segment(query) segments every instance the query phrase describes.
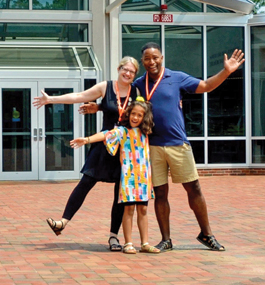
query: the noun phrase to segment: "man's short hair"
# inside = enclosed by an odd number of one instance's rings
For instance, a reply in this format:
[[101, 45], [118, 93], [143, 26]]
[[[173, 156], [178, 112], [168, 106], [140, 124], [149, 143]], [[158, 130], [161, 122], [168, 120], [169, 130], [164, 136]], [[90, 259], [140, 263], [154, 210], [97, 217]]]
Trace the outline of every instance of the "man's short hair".
[[146, 49], [153, 48], [158, 50], [162, 53], [160, 45], [154, 42], [150, 42], [146, 43], [142, 48], [141, 51], [142, 55]]

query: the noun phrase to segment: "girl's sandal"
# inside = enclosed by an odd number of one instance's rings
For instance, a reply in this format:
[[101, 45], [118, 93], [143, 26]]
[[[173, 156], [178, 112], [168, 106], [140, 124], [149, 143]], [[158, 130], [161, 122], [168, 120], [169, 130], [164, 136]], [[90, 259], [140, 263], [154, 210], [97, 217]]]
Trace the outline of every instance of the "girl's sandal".
[[136, 249], [134, 248], [132, 243], [131, 242], [127, 242], [129, 243], [124, 244], [123, 251], [123, 253], [130, 254], [136, 254]]
[[147, 242], [141, 245], [141, 247], [140, 252], [145, 253], [156, 253], [154, 254], [160, 253], [160, 250], [157, 248], [153, 246], [150, 246], [148, 242]]
[[[108, 241], [109, 245], [110, 252], [111, 251], [121, 251], [122, 249], [122, 247], [119, 243], [119, 239], [117, 237], [113, 236], [111, 236]], [[115, 243], [111, 243], [111, 239], [115, 240], [117, 242]]]
[[49, 218], [46, 220], [48, 224], [53, 231], [57, 236], [61, 234], [61, 231], [64, 229], [65, 225], [64, 227], [62, 220], [61, 222], [61, 226], [57, 226], [56, 220], [55, 222], [52, 218]]

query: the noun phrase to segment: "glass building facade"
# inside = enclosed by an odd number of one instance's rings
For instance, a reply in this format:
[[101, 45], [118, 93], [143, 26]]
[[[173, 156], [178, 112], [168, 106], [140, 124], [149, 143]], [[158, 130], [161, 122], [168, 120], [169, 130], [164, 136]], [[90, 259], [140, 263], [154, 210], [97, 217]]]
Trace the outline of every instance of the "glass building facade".
[[[68, 92], [74, 92], [89, 88], [98, 82], [110, 78], [116, 78], [118, 61], [125, 55], [130, 55], [141, 61], [141, 46], [150, 41], [160, 44], [164, 57], [164, 65], [173, 70], [181, 70], [195, 77], [205, 80], [223, 69], [223, 58], [225, 53], [230, 57], [235, 48], [244, 50], [246, 61], [237, 71], [229, 76], [221, 86], [207, 94], [183, 94], [183, 110], [188, 138], [191, 143], [198, 169], [265, 169], [265, 97], [263, 87], [264, 76], [265, 36], [265, 19], [261, 16], [257, 16], [225, 7], [224, 3], [230, 1], [219, 1], [223, 5], [216, 6], [190, 0], [127, 0], [121, 5], [116, 1], [108, 6], [104, 0], [55, 0], [44, 1], [26, 0], [24, 1], [0, 1], [2, 16], [0, 23], [0, 37], [1, 117], [1, 142], [2, 162], [0, 170], [0, 180], [8, 180], [18, 176], [27, 179], [57, 179], [78, 178], [87, 150], [73, 151], [68, 148], [67, 141], [75, 136], [88, 135], [100, 130], [102, 118], [100, 114], [81, 117], [77, 111], [79, 106], [69, 106], [45, 107], [43, 111], [37, 111], [31, 107], [31, 102], [42, 87], [54, 96]], [[142, 65], [138, 77], [144, 73]], [[161, 5], [167, 8], [161, 12]]]

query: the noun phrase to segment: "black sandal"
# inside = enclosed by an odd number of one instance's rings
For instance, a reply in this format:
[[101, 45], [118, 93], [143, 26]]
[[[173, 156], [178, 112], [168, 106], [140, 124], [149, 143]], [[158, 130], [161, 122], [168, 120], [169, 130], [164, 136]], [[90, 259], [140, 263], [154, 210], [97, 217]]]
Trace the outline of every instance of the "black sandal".
[[215, 251], [225, 251], [225, 247], [219, 244], [215, 237], [216, 236], [203, 236], [205, 235], [201, 232], [198, 236], [197, 239], [198, 241], [207, 247]]
[[[111, 251], [121, 251], [122, 249], [122, 247], [119, 243], [119, 239], [114, 236], [111, 236], [108, 241], [109, 245], [110, 252]], [[112, 238], [116, 240], [118, 244], [111, 244], [110, 241]]]
[[59, 227], [58, 225], [57, 227], [56, 221], [55, 221], [51, 218], [49, 218], [46, 220], [48, 224], [53, 231], [57, 236], [61, 234], [61, 231], [66, 227], [62, 224], [64, 223], [61, 221], [62, 225]]

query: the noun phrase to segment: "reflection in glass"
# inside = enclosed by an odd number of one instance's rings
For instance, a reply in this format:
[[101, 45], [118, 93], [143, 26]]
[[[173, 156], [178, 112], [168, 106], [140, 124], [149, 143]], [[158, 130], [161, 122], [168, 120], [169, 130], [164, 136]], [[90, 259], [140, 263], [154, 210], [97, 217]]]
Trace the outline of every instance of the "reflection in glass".
[[168, 12], [203, 12], [203, 4], [199, 3], [195, 1], [187, 0], [177, 0], [179, 1], [166, 0], [165, 3], [166, 4], [168, 5]]
[[234, 13], [234, 12], [220, 7], [209, 5], [207, 5], [207, 12], [214, 13]]
[[39, 47], [31, 48], [25, 48], [21, 47], [15, 48], [8, 47], [0, 48], [0, 66], [12, 66], [35, 67], [39, 68], [50, 67], [67, 67], [71, 68], [75, 67], [79, 67], [74, 53], [72, 48], [37, 48]]
[[246, 150], [245, 141], [241, 140], [243, 141], [209, 141], [208, 144], [208, 162], [211, 163], [246, 163]]
[[204, 152], [205, 154], [204, 147], [204, 141], [190, 141], [192, 148], [194, 156], [195, 162], [197, 164], [203, 164], [205, 163], [204, 158]]
[[252, 136], [265, 136], [265, 84], [265, 26], [258, 26], [256, 27], [251, 27], [251, 57], [252, 55], [251, 62], [252, 90], [251, 94], [252, 96]]
[[83, 67], [86, 68], [90, 67], [94, 67], [94, 65], [90, 55], [87, 48], [76, 48], [77, 52]]
[[123, 3], [121, 7], [122, 9], [122, 11], [160, 11], [160, 0], [128, 0]]
[[[141, 50], [142, 46], [146, 44], [148, 42], [154, 42], [160, 45], [161, 45], [161, 28], [160, 26], [146, 25], [142, 26], [138, 25], [122, 25], [122, 56], [126, 56], [129, 55], [135, 58], [139, 61], [140, 64], [141, 60]], [[144, 67], [141, 65], [140, 71], [137, 76], [141, 76], [145, 71]]]
[[180, 70], [198, 78], [203, 78], [203, 63], [202, 40], [202, 27], [198, 26], [165, 26], [165, 66], [173, 70]]
[[29, 9], [29, 0], [0, 0], [0, 9]]
[[89, 0], [33, 0], [33, 9], [56, 10], [89, 10]]
[[[208, 94], [208, 132], [209, 136], [245, 136], [245, 106], [244, 83], [244, 73], [242, 65], [239, 69], [232, 74], [216, 89]], [[207, 50], [208, 78], [220, 71], [223, 67], [223, 57], [224, 53], [227, 53], [229, 58], [230, 57], [235, 48], [242, 49], [243, 51], [244, 43], [244, 29], [241, 27], [208, 27], [207, 32]]]
[[31, 118], [30, 114], [31, 102], [30, 103], [31, 94], [30, 89], [24, 89], [16, 88], [12, 89], [8, 88], [4, 88], [2, 91], [2, 124], [3, 131], [2, 135], [3, 143], [3, 157], [2, 159], [3, 171], [31, 171]]
[[[73, 138], [73, 105], [63, 104], [50, 104], [45, 106], [45, 133], [46, 137], [45, 144], [45, 159], [46, 171], [67, 170], [73, 170], [74, 167], [73, 162], [73, 150], [70, 146], [70, 142]], [[68, 89], [48, 88], [44, 91], [48, 94], [52, 96], [56, 96], [64, 94], [73, 92], [73, 89]]]
[[88, 38], [88, 24], [68, 24], [60, 23], [56, 24], [52, 23], [0, 23], [0, 41], [29, 41], [66, 42], [86, 42]]
[[204, 134], [204, 120], [203, 95], [201, 94], [185, 94], [182, 101], [183, 111], [187, 136], [192, 137], [203, 136]]
[[[96, 133], [97, 125], [96, 114], [89, 114], [84, 116], [85, 126], [85, 132], [84, 130], [85, 136], [90, 136]], [[85, 89], [85, 90], [90, 88], [94, 86], [96, 83], [96, 79], [85, 79], [84, 83]], [[85, 146], [86, 151], [85, 152], [85, 158], [91, 145], [87, 144]], [[100, 127], [101, 129], [101, 126]]]
[[265, 163], [265, 140], [253, 140], [252, 143], [252, 163]]

